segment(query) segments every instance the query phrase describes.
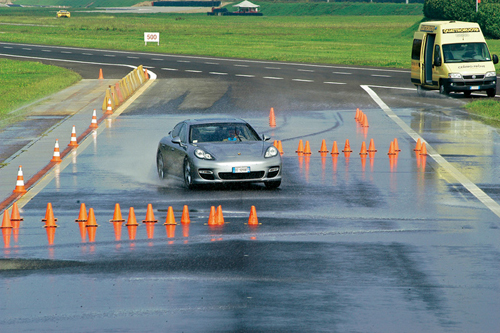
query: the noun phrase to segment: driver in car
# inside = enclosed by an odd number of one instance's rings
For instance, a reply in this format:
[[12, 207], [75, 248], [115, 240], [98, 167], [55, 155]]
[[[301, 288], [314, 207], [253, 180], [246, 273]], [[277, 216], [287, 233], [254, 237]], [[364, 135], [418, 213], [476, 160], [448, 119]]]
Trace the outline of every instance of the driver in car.
[[236, 130], [228, 130], [228, 137], [222, 141], [227, 141], [234, 142], [238, 141], [237, 133]]

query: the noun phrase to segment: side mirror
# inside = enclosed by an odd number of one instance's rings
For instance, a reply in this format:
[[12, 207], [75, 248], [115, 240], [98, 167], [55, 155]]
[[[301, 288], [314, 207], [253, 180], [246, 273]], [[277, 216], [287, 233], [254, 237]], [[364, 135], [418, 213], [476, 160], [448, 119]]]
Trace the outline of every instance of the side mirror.
[[180, 137], [175, 137], [170, 141], [175, 144], [179, 144], [180, 146], [181, 142], [181, 141]]
[[499, 62], [499, 59], [497, 55], [495, 54], [493, 54], [492, 59], [493, 59], [493, 63], [496, 64]]
[[267, 141], [270, 140], [270, 137], [264, 134], [262, 136], [263, 141]]
[[434, 63], [435, 66], [438, 67], [442, 65], [442, 62], [441, 57], [436, 57]]

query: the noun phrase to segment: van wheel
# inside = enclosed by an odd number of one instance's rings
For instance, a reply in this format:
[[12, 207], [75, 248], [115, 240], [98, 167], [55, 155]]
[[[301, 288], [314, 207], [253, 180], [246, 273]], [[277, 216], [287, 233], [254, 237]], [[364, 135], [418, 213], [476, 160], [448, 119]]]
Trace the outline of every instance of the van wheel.
[[448, 89], [444, 86], [446, 85], [441, 84], [439, 89], [440, 93], [444, 95], [448, 95], [449, 93]]
[[426, 90], [424, 89], [419, 85], [417, 85], [417, 92], [418, 96], [423, 97], [425, 97], [426, 93]]
[[487, 96], [490, 97], [495, 97], [496, 93], [496, 89], [488, 89], [487, 92]]

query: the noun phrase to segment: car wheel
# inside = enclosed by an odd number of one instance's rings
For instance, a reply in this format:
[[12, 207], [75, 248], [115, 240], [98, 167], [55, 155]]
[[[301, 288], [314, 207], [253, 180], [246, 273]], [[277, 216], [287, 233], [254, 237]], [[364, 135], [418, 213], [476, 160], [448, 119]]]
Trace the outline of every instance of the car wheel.
[[185, 186], [189, 189], [193, 189], [194, 187], [193, 183], [192, 182], [191, 165], [187, 159], [185, 159], [184, 162], [184, 168], [183, 166], [184, 172], [184, 180]]
[[157, 157], [157, 172], [160, 179], [164, 179], [165, 177], [165, 170], [163, 157], [161, 152], [159, 151], [158, 150]]
[[278, 188], [281, 184], [281, 180], [277, 180], [279, 181], [269, 181], [265, 182], [265, 184], [266, 188], [270, 189], [274, 189]]
[[448, 95], [449, 93], [447, 89], [444, 84], [441, 84], [439, 89], [440, 93], [444, 95]]
[[488, 89], [487, 92], [487, 96], [490, 97], [495, 97], [496, 93], [496, 89]]
[[464, 96], [466, 97], [470, 97], [471, 95], [471, 91], [464, 91]]

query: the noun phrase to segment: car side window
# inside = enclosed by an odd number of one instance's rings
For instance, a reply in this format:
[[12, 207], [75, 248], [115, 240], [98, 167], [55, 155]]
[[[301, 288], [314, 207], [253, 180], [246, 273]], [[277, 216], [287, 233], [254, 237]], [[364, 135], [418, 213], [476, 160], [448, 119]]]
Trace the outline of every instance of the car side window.
[[172, 136], [172, 138], [178, 137], [181, 129], [182, 125], [184, 125], [184, 123], [180, 123], [176, 125], [173, 130], [171, 134]]
[[180, 137], [182, 143], [187, 143], [187, 125], [185, 124], [184, 123], [182, 127], [181, 125], [180, 131], [178, 136]]

